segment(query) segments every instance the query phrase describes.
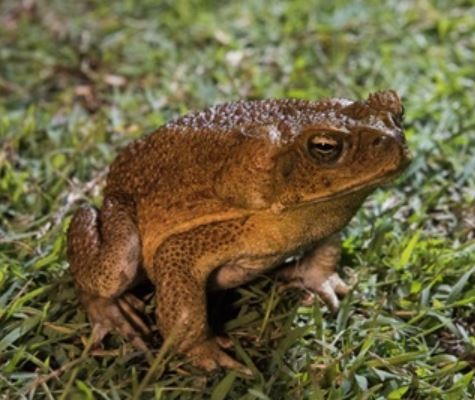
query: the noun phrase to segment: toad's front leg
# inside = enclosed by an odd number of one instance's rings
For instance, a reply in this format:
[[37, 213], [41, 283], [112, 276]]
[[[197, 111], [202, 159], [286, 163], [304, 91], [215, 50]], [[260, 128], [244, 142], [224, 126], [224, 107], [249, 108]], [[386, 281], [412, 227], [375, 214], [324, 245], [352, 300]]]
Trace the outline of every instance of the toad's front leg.
[[251, 374], [250, 370], [239, 363], [227, 354], [220, 348], [219, 341], [212, 335], [208, 326], [206, 304], [206, 285], [209, 274], [222, 260], [230, 245], [236, 238], [236, 231], [232, 223], [221, 222], [202, 226], [188, 232], [172, 236], [165, 241], [158, 249], [154, 257], [153, 270], [148, 272], [156, 287], [157, 301], [156, 311], [158, 327], [164, 339], [171, 338], [172, 346], [179, 352], [186, 354], [194, 365], [210, 372], [218, 367], [235, 369], [247, 375]]
[[293, 287], [305, 289], [309, 291], [310, 295], [306, 302], [313, 301], [314, 294], [318, 294], [325, 303], [335, 312], [339, 306], [339, 301], [337, 295], [344, 295], [349, 292], [349, 288], [336, 272], [336, 268], [340, 259], [341, 253], [341, 239], [339, 234], [335, 234], [323, 240], [308, 254], [298, 261], [279, 272], [278, 277], [286, 282], [283, 286], [284, 289]]

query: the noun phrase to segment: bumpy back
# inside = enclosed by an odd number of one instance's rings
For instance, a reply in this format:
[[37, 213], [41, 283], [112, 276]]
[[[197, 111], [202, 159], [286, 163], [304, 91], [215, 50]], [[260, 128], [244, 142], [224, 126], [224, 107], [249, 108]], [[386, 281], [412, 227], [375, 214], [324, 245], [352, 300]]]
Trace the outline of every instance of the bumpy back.
[[[291, 144], [306, 126], [330, 125], [351, 128], [355, 124], [370, 125], [383, 123], [379, 113], [389, 112], [392, 116], [387, 124], [400, 123], [403, 111], [398, 95], [393, 91], [372, 93], [365, 101], [353, 101], [346, 99], [329, 99], [318, 101], [287, 99], [252, 101], [241, 101], [214, 106], [203, 111], [191, 113], [171, 121], [152, 134], [130, 144], [121, 152], [111, 167], [106, 192], [121, 191], [140, 196], [155, 190], [160, 185], [164, 185], [174, 190], [180, 190], [188, 184], [200, 190], [207, 180], [212, 181], [221, 164], [231, 156], [233, 150], [238, 144], [251, 138], [259, 138], [271, 145], [280, 147]], [[180, 181], [180, 186], [174, 187]]]

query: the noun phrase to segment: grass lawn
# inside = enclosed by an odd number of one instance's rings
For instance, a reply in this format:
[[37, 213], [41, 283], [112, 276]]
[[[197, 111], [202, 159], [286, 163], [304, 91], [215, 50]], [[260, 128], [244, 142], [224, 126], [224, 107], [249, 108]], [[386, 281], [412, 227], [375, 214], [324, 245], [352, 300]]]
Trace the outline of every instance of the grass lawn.
[[[127, 0], [123, 1], [7, 0], [0, 3], [0, 399], [299, 399], [475, 399], [475, 2], [468, 0], [300, 1]], [[78, 302], [65, 258], [65, 234], [72, 212], [84, 200], [99, 206], [107, 167], [122, 146], [178, 115], [216, 103], [241, 99], [288, 97], [315, 99], [325, 97], [363, 98], [372, 90], [396, 89], [405, 99], [407, 137], [415, 159], [408, 170], [395, 184], [372, 195], [345, 231], [343, 266], [345, 278], [358, 280], [336, 316], [317, 302], [311, 307], [299, 305], [299, 293], [277, 293], [275, 280], [265, 277], [231, 293], [234, 314], [224, 327], [235, 343], [234, 355], [255, 372], [254, 378], [245, 378], [227, 370], [209, 377], [191, 368], [183, 358], [166, 352], [158, 354], [151, 368], [142, 354], [116, 335], [110, 335], [100, 350], [87, 347], [90, 327]]]

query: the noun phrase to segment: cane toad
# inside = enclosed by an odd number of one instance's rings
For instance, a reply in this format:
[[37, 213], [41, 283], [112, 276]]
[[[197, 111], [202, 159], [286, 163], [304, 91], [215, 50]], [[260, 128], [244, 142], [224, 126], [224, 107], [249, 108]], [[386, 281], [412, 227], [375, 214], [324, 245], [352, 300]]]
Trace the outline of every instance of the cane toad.
[[183, 116], [161, 127], [152, 134], [130, 144], [120, 153], [110, 168], [101, 210], [85, 205], [74, 214], [68, 233], [68, 258], [81, 301], [94, 328], [94, 340], [99, 341], [114, 328], [140, 348], [146, 348], [140, 333], [149, 330], [137, 315], [140, 302], [128, 292], [144, 273], [153, 284], [156, 294], [156, 315], [159, 331], [166, 338], [173, 334], [175, 349], [189, 356], [194, 364], [206, 370], [212, 370], [219, 366], [248, 371], [222, 349], [208, 327], [206, 301], [207, 291], [235, 287], [251, 280], [258, 275], [275, 269], [291, 256], [300, 255], [298, 263], [279, 269], [278, 274], [288, 285], [303, 287], [319, 296], [334, 309], [338, 307], [338, 294], [344, 295], [349, 289], [335, 271], [340, 255], [339, 234], [371, 192], [400, 173], [409, 163], [409, 155], [402, 129], [403, 107], [395, 91], [373, 93], [364, 102], [341, 99], [310, 101], [290, 99], [239, 102], [221, 105]]

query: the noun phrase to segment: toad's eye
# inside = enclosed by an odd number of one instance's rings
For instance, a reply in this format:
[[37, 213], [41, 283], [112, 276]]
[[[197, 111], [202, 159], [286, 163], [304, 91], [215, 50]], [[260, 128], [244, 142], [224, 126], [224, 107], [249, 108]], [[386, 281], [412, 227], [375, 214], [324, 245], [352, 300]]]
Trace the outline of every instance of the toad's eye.
[[308, 148], [309, 152], [314, 158], [320, 162], [325, 163], [330, 163], [334, 162], [338, 160], [342, 152], [343, 148], [343, 142], [337, 138], [327, 135], [323, 134], [311, 137], [308, 143]]

